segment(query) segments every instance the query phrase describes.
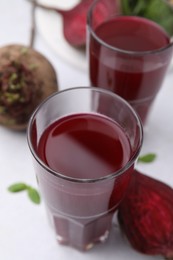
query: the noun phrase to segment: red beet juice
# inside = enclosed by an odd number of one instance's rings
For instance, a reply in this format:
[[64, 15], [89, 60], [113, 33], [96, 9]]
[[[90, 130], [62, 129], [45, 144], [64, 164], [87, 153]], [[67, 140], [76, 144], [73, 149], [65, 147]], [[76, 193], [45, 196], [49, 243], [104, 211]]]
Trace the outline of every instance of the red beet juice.
[[155, 23], [144, 18], [131, 16], [118, 16], [100, 24], [94, 29], [94, 33], [89, 34], [89, 71], [91, 85], [108, 89], [114, 92], [129, 101], [139, 114], [144, 123], [150, 107], [158, 92], [162, 84], [166, 70], [170, 61], [172, 53], [172, 48], [165, 49], [170, 42], [170, 38], [162, 28]]
[[[94, 114], [83, 114], [74, 114], [61, 118], [50, 125], [43, 133], [40, 139], [37, 150], [38, 155], [43, 162], [53, 170], [62, 175], [61, 179], [57, 181], [57, 177], [52, 174], [48, 178], [41, 168], [41, 175], [38, 169], [38, 179], [41, 183], [41, 186], [45, 195], [45, 201], [48, 201], [48, 212], [51, 212], [51, 221], [55, 228], [58, 241], [63, 244], [71, 245], [81, 250], [85, 250], [90, 248], [97, 242], [104, 241], [106, 238], [110, 229], [113, 214], [122, 198], [129, 182], [133, 166], [127, 170], [117, 178], [100, 181], [98, 185], [94, 180], [110, 175], [126, 166], [132, 155], [130, 143], [128, 138], [123, 129], [115, 122], [107, 117]], [[88, 182], [78, 183], [79, 179], [87, 180]], [[32, 139], [36, 140], [34, 128], [33, 129], [33, 135]], [[75, 180], [68, 183], [68, 178], [72, 178]], [[62, 180], [64, 175], [67, 180]]]
[[90, 114], [79, 114], [77, 115], [73, 115], [59, 120], [48, 127], [42, 136], [39, 143], [38, 152], [40, 157], [51, 169], [70, 177], [82, 179], [94, 179], [106, 176], [120, 169], [129, 161], [130, 155], [130, 144], [123, 130], [114, 122], [107, 118]]

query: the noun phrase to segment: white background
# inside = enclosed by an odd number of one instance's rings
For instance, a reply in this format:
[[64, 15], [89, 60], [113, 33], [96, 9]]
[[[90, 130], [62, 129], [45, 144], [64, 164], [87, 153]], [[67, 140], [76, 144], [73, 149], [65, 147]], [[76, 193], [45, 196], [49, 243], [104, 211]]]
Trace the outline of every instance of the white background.
[[[103, 245], [98, 246], [86, 253], [82, 253], [70, 248], [58, 245], [56, 242], [52, 231], [48, 224], [43, 202], [38, 206], [29, 201], [25, 193], [12, 194], [7, 191], [7, 187], [13, 183], [18, 182], [24, 182], [33, 186], [37, 187], [30, 154], [27, 144], [26, 133], [14, 132], [0, 126], [0, 259], [5, 260], [65, 260], [69, 259], [92, 260], [100, 260], [108, 258], [111, 260], [126, 259], [141, 260], [163, 259], [159, 256], [153, 257], [140, 254], [134, 251], [125, 240], [117, 227], [113, 227], [109, 240]], [[157, 98], [147, 124], [143, 146], [141, 154], [152, 152], [157, 153], [157, 160], [151, 164], [147, 165], [136, 165], [140, 170], [149, 175], [168, 183], [173, 187], [173, 85], [173, 70], [169, 69], [164, 84]], [[0, 46], [13, 43], [28, 44], [30, 36], [30, 21], [31, 5], [25, 0], [0, 0]], [[49, 58], [56, 70], [59, 82], [59, 88], [62, 89], [75, 86], [88, 85], [88, 80], [87, 71], [71, 65], [48, 44], [42, 34], [38, 30], [35, 45], [35, 49], [40, 51]]]

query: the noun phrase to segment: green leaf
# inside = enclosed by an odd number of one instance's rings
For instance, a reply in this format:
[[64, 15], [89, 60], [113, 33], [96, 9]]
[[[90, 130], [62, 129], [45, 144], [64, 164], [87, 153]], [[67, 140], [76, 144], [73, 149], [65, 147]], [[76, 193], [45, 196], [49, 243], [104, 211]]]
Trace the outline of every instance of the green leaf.
[[22, 191], [26, 191], [31, 201], [35, 203], [36, 204], [40, 204], [41, 200], [40, 196], [37, 190], [34, 188], [24, 183], [16, 183], [14, 184], [13, 184], [8, 187], [8, 191], [15, 193], [18, 192]]
[[149, 163], [153, 162], [156, 158], [156, 154], [152, 153], [148, 153], [148, 154], [141, 156], [138, 158], [138, 162], [143, 163]]
[[144, 17], [150, 19], [154, 21], [163, 27], [170, 36], [172, 36], [173, 34], [173, 8], [166, 2], [168, 1], [158, 0], [121, 0], [122, 10], [123, 14], [126, 15], [134, 15]]
[[13, 184], [8, 187], [8, 191], [13, 192], [20, 192], [26, 190], [27, 190], [28, 186], [26, 184], [22, 183], [16, 183], [14, 184]]
[[40, 196], [38, 192], [35, 188], [30, 187], [29, 186], [27, 190], [28, 194], [28, 195], [31, 201], [36, 204], [40, 204], [41, 200]]
[[129, 0], [122, 0], [121, 4], [122, 6], [123, 14], [127, 15], [130, 14], [131, 14], [131, 10], [129, 2]]
[[152, 0], [147, 6], [147, 7], [145, 11], [144, 17], [147, 18], [148, 18], [156, 22], [162, 26], [167, 32], [168, 33], [171, 35], [173, 34], [173, 9], [165, 2], [167, 1], [159, 0]]

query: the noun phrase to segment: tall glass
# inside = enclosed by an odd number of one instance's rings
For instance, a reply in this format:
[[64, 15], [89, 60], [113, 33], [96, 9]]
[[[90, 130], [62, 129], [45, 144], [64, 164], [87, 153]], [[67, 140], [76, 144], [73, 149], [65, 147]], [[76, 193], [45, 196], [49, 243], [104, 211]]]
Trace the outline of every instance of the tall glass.
[[[107, 89], [112, 91], [119, 95], [128, 101], [139, 114], [143, 123], [145, 122], [151, 107], [161, 87], [166, 74], [167, 69], [171, 61], [173, 49], [173, 43], [170, 39], [171, 35], [166, 31], [167, 27], [163, 28], [162, 25], [152, 21], [151, 19], [143, 17], [132, 15], [126, 9], [125, 4], [129, 3], [129, 7], [133, 1], [121, 0], [95, 0], [88, 13], [87, 26], [88, 30], [87, 47], [89, 62], [89, 76], [91, 85]], [[159, 8], [165, 1], [158, 0], [160, 3], [154, 13], [157, 18], [165, 15]], [[170, 22], [169, 27], [173, 28], [173, 20], [170, 15]], [[168, 10], [173, 17], [173, 10]], [[167, 22], [167, 17], [165, 17], [165, 25]], [[136, 3], [140, 5], [140, 1], [136, 1]], [[138, 12], [137, 8], [132, 11]], [[162, 15], [158, 15], [160, 11]]]
[[[143, 136], [142, 127], [141, 123], [136, 113], [127, 102], [110, 91], [89, 87], [79, 87], [62, 91], [55, 94], [50, 97], [37, 108], [30, 120], [28, 128], [28, 142], [33, 158], [34, 165], [39, 187], [49, 215], [50, 221], [55, 230], [56, 238], [59, 243], [71, 246], [81, 250], [86, 250], [91, 248], [95, 243], [104, 242], [108, 236], [111, 225], [113, 215], [118, 205], [122, 199], [126, 190], [141, 148]], [[68, 157], [63, 157], [59, 164], [63, 161], [67, 164], [72, 161], [71, 169], [67, 172], [57, 171], [49, 166], [46, 162], [40, 155], [40, 143], [45, 130], [56, 122], [62, 122], [66, 118], [85, 116], [86, 114], [89, 120], [80, 125], [80, 130], [86, 130], [87, 124], [91, 128], [90, 118], [95, 117], [103, 119], [99, 124], [99, 128], [92, 130], [91, 135], [101, 134], [106, 125], [106, 134], [109, 134], [109, 127], [107, 127], [107, 120], [119, 127], [128, 142], [129, 148], [129, 158], [122, 166], [114, 172], [107, 172], [103, 176], [98, 170], [98, 176], [94, 178], [95, 172], [90, 172], [92, 169], [83, 156], [81, 159], [79, 153], [77, 158], [74, 150], [70, 151], [71, 147], [66, 144], [66, 148], [69, 155]], [[83, 177], [77, 176], [73, 176], [72, 171], [79, 163], [81, 166], [81, 176], [83, 171], [88, 169], [88, 176]], [[110, 153], [106, 150], [106, 146], [102, 147], [102, 140], [100, 139], [97, 145], [97, 151], [104, 150], [105, 156]], [[53, 151], [49, 150], [48, 155], [50, 160], [54, 157], [58, 156], [55, 146]], [[59, 151], [63, 153], [64, 149], [64, 145], [60, 145]], [[86, 145], [88, 150], [88, 141], [86, 144], [80, 143], [80, 148]], [[114, 130], [111, 130], [111, 136], [114, 135]], [[74, 138], [69, 142], [74, 144]], [[76, 124], [74, 129], [78, 128], [78, 124]], [[127, 154], [126, 149], [122, 153]], [[70, 135], [67, 136], [69, 141]], [[41, 152], [44, 148], [42, 145]], [[61, 133], [63, 135], [64, 128]], [[70, 127], [67, 131], [71, 131]], [[92, 173], [93, 177], [89, 177]]]

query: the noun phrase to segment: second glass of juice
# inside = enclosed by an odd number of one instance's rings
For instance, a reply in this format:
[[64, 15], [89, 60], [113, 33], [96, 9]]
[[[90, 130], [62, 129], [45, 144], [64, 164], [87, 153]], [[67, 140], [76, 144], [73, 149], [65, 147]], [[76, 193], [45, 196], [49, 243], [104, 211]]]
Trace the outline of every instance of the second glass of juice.
[[78, 87], [69, 89], [56, 93], [43, 102], [36, 110], [30, 120], [28, 130], [28, 142], [33, 158], [34, 165], [39, 187], [48, 212], [51, 225], [54, 227], [57, 241], [62, 244], [71, 246], [83, 251], [89, 249], [96, 243], [105, 241], [108, 236], [111, 227], [113, 214], [121, 201], [124, 195], [133, 172], [134, 166], [140, 151], [142, 143], [143, 135], [141, 123], [136, 113], [126, 101], [109, 91], [97, 88], [87, 87]]
[[[173, 43], [169, 34], [161, 24], [155, 22], [148, 18], [133, 15], [126, 10], [125, 5], [129, 5], [129, 8], [133, 4], [125, 0], [96, 0], [89, 10], [87, 24], [88, 30], [87, 47], [89, 63], [89, 76], [91, 85], [104, 88], [112, 91], [124, 98], [133, 106], [140, 116], [143, 123], [145, 123], [151, 107], [161, 87], [166, 74], [167, 69], [171, 61], [173, 49]], [[155, 15], [160, 12], [158, 3]], [[173, 21], [172, 24], [167, 24], [173, 28]], [[167, 23], [162, 20], [162, 25]], [[135, 3], [139, 4], [140, 0]], [[163, 4], [163, 0], [159, 0]], [[173, 9], [171, 11], [173, 16]]]

